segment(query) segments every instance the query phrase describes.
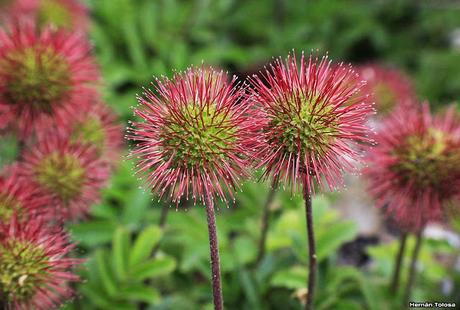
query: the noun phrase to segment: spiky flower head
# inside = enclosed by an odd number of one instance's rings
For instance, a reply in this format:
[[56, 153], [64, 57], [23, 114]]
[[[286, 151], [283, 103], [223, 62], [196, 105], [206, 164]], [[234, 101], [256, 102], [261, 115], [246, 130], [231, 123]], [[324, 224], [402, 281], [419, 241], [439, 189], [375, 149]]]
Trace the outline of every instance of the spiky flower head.
[[[4, 15], [3, 17], [8, 20], [18, 20], [31, 22], [38, 25], [40, 29], [51, 25], [51, 26], [63, 29], [77, 31], [82, 31], [87, 30], [89, 23], [89, 16], [87, 8], [79, 0], [13, 0], [9, 1], [7, 0], [3, 8]], [[0, 3], [0, 8], [2, 7]]]
[[403, 228], [409, 230], [417, 230], [428, 222], [442, 219], [442, 212], [444, 204], [459, 203], [460, 193], [460, 120], [453, 107], [442, 114], [434, 117], [430, 111], [429, 107], [426, 103], [421, 109], [396, 109], [386, 120], [376, 136], [377, 145], [368, 155], [369, 167], [364, 170], [370, 184], [369, 189], [380, 208], [386, 205], [389, 213], [396, 218]]
[[137, 165], [138, 172], [146, 176], [146, 185], [161, 196], [169, 191], [169, 199], [178, 203], [182, 197], [192, 196], [195, 201], [211, 197], [220, 196], [224, 201], [240, 181], [240, 177], [246, 175], [253, 132], [258, 125], [250, 119], [251, 105], [246, 97], [244, 89], [235, 84], [235, 77], [228, 83], [226, 73], [208, 69], [191, 68], [185, 72], [175, 74], [172, 80], [165, 78], [156, 81], [155, 91], [147, 90], [143, 97], [138, 98], [139, 104], [134, 113], [143, 121], [134, 123], [128, 137], [136, 143], [131, 155], [140, 159]]
[[102, 103], [96, 103], [85, 108], [82, 108], [77, 115], [75, 115], [73, 120], [69, 121], [63, 131], [64, 136], [72, 143], [86, 145], [94, 147], [98, 155], [102, 157], [113, 165], [118, 161], [123, 144], [123, 131], [121, 125], [117, 122], [117, 117], [110, 107]]
[[52, 126], [61, 127], [79, 111], [84, 106], [92, 102], [96, 94], [93, 88], [88, 84], [96, 82], [98, 78], [97, 70], [89, 53], [90, 49], [89, 43], [81, 36], [76, 33], [68, 33], [47, 28], [40, 32], [28, 23], [13, 24], [8, 30], [0, 30], [0, 104], [0, 110], [3, 114], [2, 118], [7, 118], [18, 131], [22, 139], [26, 138], [34, 131], [41, 132]]
[[374, 64], [369, 65], [364, 65], [358, 68], [358, 71], [362, 79], [363, 79], [367, 82], [364, 87], [364, 91], [370, 94], [369, 100], [374, 103], [377, 111], [377, 117], [381, 117], [386, 115], [392, 111], [396, 106], [401, 105], [409, 108], [418, 101], [410, 78], [400, 71], [394, 68], [381, 66]]
[[26, 222], [18, 222], [14, 218], [7, 223], [0, 224], [0, 294], [8, 309], [29, 309], [46, 310], [56, 308], [71, 297], [73, 292], [69, 285], [70, 281], [78, 281], [79, 277], [72, 273], [72, 268], [81, 262], [79, 260], [70, 258], [68, 254], [75, 246], [68, 243], [68, 236], [60, 229], [48, 227], [42, 219], [36, 218]]
[[2, 169], [2, 175], [0, 178], [0, 223], [4, 223], [9, 222], [14, 215], [18, 220], [22, 220], [26, 221], [33, 217], [46, 212], [45, 204], [46, 200], [37, 193], [37, 189], [32, 186], [20, 178], [18, 173], [18, 169], [16, 165]]
[[365, 124], [368, 116], [373, 110], [370, 104], [367, 104], [366, 96], [360, 92], [363, 83], [358, 78], [350, 66], [332, 65], [327, 56], [320, 59], [311, 55], [308, 60], [303, 53], [298, 67], [295, 55], [289, 55], [285, 63], [279, 58], [260, 76], [254, 76], [251, 80], [254, 90], [254, 98], [262, 113], [260, 115], [264, 124], [255, 157], [260, 159], [259, 167], [265, 167], [264, 176], [272, 175], [274, 182], [283, 181], [291, 185], [291, 189], [295, 190], [299, 185], [303, 185], [309, 192], [314, 190], [315, 179], [320, 185], [327, 184], [332, 190], [342, 182], [341, 170], [353, 170], [355, 162], [359, 154], [358, 147], [353, 146], [359, 142], [368, 142], [368, 129]]
[[110, 174], [110, 167], [106, 162], [99, 158], [95, 149], [89, 146], [69, 143], [71, 141], [62, 139], [57, 136], [49, 135], [32, 146], [23, 156], [23, 162], [19, 166], [20, 176], [29, 182], [40, 191], [41, 195], [47, 198], [47, 204], [54, 212], [55, 217], [67, 220], [76, 220], [85, 215], [91, 205], [99, 200], [100, 190], [105, 184]]

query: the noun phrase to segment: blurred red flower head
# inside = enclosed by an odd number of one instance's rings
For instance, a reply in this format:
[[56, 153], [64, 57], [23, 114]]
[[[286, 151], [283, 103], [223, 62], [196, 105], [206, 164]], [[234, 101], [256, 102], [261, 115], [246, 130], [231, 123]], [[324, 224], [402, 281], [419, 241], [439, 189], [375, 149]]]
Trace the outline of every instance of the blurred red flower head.
[[430, 221], [441, 220], [444, 205], [455, 201], [460, 202], [460, 152], [460, 120], [453, 107], [438, 116], [432, 116], [429, 107], [426, 103], [421, 109], [396, 109], [385, 121], [382, 127], [376, 135], [377, 146], [371, 150], [368, 156], [368, 166], [364, 171], [370, 183], [369, 189], [380, 207], [386, 206], [389, 213], [394, 216], [404, 229], [411, 230], [417, 230]]
[[114, 167], [118, 161], [123, 145], [123, 127], [118, 123], [116, 114], [112, 111], [110, 107], [102, 103], [96, 103], [83, 108], [75, 115], [73, 120], [69, 120], [66, 125], [64, 130], [64, 137], [70, 140], [70, 142], [94, 147], [98, 155], [106, 160]]
[[75, 0], [14, 0], [8, 1], [1, 7], [3, 11], [2, 17], [7, 20], [26, 21], [37, 24], [41, 28], [43, 28], [50, 25], [58, 28], [75, 31], [86, 31], [89, 25], [89, 14], [87, 8], [81, 1]]
[[18, 173], [18, 169], [16, 165], [2, 169], [2, 174], [6, 174], [0, 177], [0, 223], [6, 223], [14, 216], [21, 221], [26, 221], [37, 215], [46, 213], [46, 199], [40, 196], [36, 188], [31, 185], [20, 178]]
[[134, 123], [128, 138], [136, 143], [131, 155], [140, 159], [137, 165], [138, 172], [146, 176], [146, 185], [161, 196], [169, 191], [169, 199], [178, 203], [181, 198], [191, 196], [195, 201], [218, 195], [225, 200], [227, 194], [232, 195], [232, 191], [239, 184], [241, 176], [246, 176], [250, 158], [251, 144], [258, 125], [251, 118], [251, 102], [247, 99], [244, 89], [235, 84], [235, 78], [229, 83], [225, 73], [208, 68], [191, 68], [185, 72], [176, 74], [172, 80], [165, 78], [156, 81], [155, 91], [146, 90], [144, 98], [139, 98], [140, 105], [135, 109], [135, 114], [143, 121]]
[[306, 59], [303, 53], [298, 67], [295, 55], [289, 55], [285, 64], [282, 59], [278, 59], [260, 76], [255, 76], [250, 80], [254, 88], [253, 97], [261, 112], [259, 116], [263, 125], [255, 157], [260, 160], [259, 167], [265, 167], [265, 176], [272, 175], [275, 183], [279, 180], [289, 184], [294, 191], [300, 184], [306, 186], [309, 192], [314, 190], [314, 179], [321, 185], [327, 184], [329, 188], [333, 189], [342, 182], [342, 170], [354, 170], [354, 164], [359, 156], [359, 148], [354, 146], [359, 142], [369, 142], [366, 124], [367, 117], [374, 111], [368, 102], [365, 94], [361, 92], [362, 84], [357, 75], [349, 66], [331, 64], [327, 57], [319, 59], [312, 56]]
[[95, 91], [89, 84], [98, 81], [98, 72], [89, 53], [90, 45], [83, 37], [75, 33], [69, 34], [63, 31], [57, 31], [47, 28], [40, 32], [33, 26], [27, 23], [18, 23], [10, 26], [8, 30], [0, 30], [0, 119], [4, 121], [18, 131], [21, 138], [26, 138], [35, 131], [41, 132], [53, 125], [60, 129], [67, 122], [84, 106], [94, 102]]
[[50, 135], [38, 141], [31, 149], [24, 153], [23, 162], [18, 165], [19, 175], [38, 190], [47, 200], [47, 206], [54, 215], [52, 218], [68, 220], [75, 220], [85, 216], [91, 205], [99, 200], [101, 188], [105, 185], [110, 175], [110, 168], [107, 162], [99, 158], [95, 149], [90, 146], [71, 143], [54, 135]]
[[377, 118], [384, 116], [393, 110], [396, 106], [401, 105], [409, 107], [417, 102], [417, 97], [413, 88], [410, 78], [400, 71], [396, 69], [388, 67], [383, 67], [375, 64], [358, 67], [359, 76], [366, 81], [366, 85], [364, 87], [364, 91], [370, 94], [369, 101], [374, 104], [377, 111]]
[[49, 228], [39, 217], [26, 222], [19, 222], [14, 218], [7, 223], [0, 224], [0, 294], [10, 309], [33, 309], [42, 310], [54, 309], [72, 297], [72, 290], [68, 282], [80, 280], [78, 276], [72, 273], [72, 268], [79, 264], [81, 260], [70, 258], [68, 254], [75, 246], [69, 243], [67, 235], [62, 230], [55, 228]]

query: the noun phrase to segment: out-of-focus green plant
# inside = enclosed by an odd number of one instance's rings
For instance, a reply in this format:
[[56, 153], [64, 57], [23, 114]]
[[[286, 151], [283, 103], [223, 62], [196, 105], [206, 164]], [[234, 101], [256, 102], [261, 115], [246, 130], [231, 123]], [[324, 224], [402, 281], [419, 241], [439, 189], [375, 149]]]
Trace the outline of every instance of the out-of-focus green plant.
[[[328, 51], [333, 58], [356, 63], [375, 61], [397, 65], [414, 79], [420, 99], [429, 99], [433, 105], [442, 105], [458, 99], [460, 92], [460, 51], [452, 46], [451, 40], [455, 29], [460, 27], [458, 7], [445, 7], [429, 1], [383, 1], [221, 0], [86, 0], [91, 10], [93, 22], [90, 34], [106, 81], [104, 95], [109, 104], [119, 112], [124, 120], [131, 118], [136, 93], [151, 80], [152, 75], [171, 75], [173, 69], [181, 70], [192, 64], [199, 65], [203, 62], [226, 69], [243, 77], [258, 70], [274, 55], [284, 55], [291, 49]], [[166, 227], [161, 237], [161, 253], [178, 264], [174, 270], [142, 287], [147, 290], [155, 290], [162, 295], [115, 298], [112, 293], [132, 284], [142, 286], [144, 282], [118, 276], [114, 258], [120, 249], [113, 240], [122, 240], [131, 233], [129, 249], [132, 249], [149, 225], [158, 223], [162, 205], [138, 187], [142, 185], [132, 175], [132, 163], [123, 162], [103, 196], [102, 202], [93, 208], [89, 220], [70, 226], [73, 238], [79, 242], [82, 256], [88, 258], [87, 269], [81, 273], [89, 281], [79, 287], [80, 297], [73, 302], [74, 309], [106, 309], [131, 308], [136, 302], [147, 302], [149, 309], [211, 309], [207, 236], [202, 206], [188, 206], [186, 210], [170, 211]], [[305, 220], [300, 196], [292, 198], [282, 190], [278, 192], [271, 209], [272, 213], [265, 258], [255, 265], [262, 209], [269, 185], [246, 182], [231, 208], [222, 207], [217, 219], [222, 258], [223, 282], [227, 309], [299, 309], [306, 282]], [[400, 307], [399, 300], [387, 294], [396, 244], [379, 245], [371, 249], [371, 265], [364, 269], [339, 265], [337, 250], [343, 243], [354, 239], [357, 234], [355, 224], [342, 220], [337, 210], [329, 207], [331, 195], [314, 201], [319, 261], [317, 309], [392, 309]], [[456, 279], [454, 290], [460, 288], [460, 279], [436, 259], [435, 253], [450, 253], [451, 249], [442, 242], [427, 240], [422, 247], [420, 280], [414, 293], [417, 298], [452, 300], [455, 296], [439, 296], [441, 277]], [[1, 165], [8, 159], [2, 154], [15, 148], [3, 147], [5, 142], [15, 144], [14, 139], [1, 140], [0, 151]], [[93, 299], [91, 286], [97, 288], [99, 300]], [[153, 264], [157, 259], [145, 260]], [[409, 241], [409, 251], [414, 244]]]
[[92, 12], [94, 20], [91, 33], [107, 84], [106, 97], [126, 119], [131, 113], [129, 109], [140, 86], [146, 86], [152, 75], [171, 75], [173, 69], [180, 70], [191, 64], [199, 65], [203, 62], [244, 75], [259, 69], [275, 55], [285, 55], [290, 49], [303, 50], [318, 49], [323, 52], [328, 51], [334, 59], [357, 63], [374, 61], [395, 64], [414, 78], [421, 99], [428, 99], [435, 105], [457, 100], [460, 89], [460, 53], [452, 42], [460, 23], [458, 6], [425, 1], [419, 2], [398, 0], [386, 1], [361, 1], [325, 0], [313, 1], [291, 0], [250, 0], [246, 1], [228, 0], [158, 0], [87, 0]]
[[160, 292], [150, 283], [145, 281], [168, 275], [175, 269], [176, 263], [173, 257], [160, 253], [152, 258], [151, 256], [154, 248], [160, 240], [162, 232], [158, 226], [149, 226], [142, 230], [134, 240], [126, 228], [118, 227], [114, 232], [110, 249], [99, 248], [92, 252], [86, 265], [87, 269], [83, 271], [81, 276], [86, 280], [79, 286], [78, 290], [82, 295], [73, 305], [78, 309], [137, 309], [138, 303], [156, 304], [160, 302], [161, 298]]

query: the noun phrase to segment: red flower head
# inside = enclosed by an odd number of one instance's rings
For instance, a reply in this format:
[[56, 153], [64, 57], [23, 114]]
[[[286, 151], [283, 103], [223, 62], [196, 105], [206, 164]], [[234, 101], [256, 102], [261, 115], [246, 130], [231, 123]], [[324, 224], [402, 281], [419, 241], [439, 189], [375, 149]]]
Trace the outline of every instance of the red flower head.
[[44, 310], [53, 309], [72, 297], [73, 292], [68, 282], [79, 280], [78, 276], [72, 273], [71, 269], [78, 264], [80, 260], [69, 258], [68, 254], [75, 246], [68, 243], [67, 236], [62, 230], [49, 228], [39, 217], [27, 222], [19, 223], [14, 218], [8, 223], [0, 224], [0, 294], [7, 305], [8, 309], [31, 309]]
[[97, 71], [92, 59], [89, 55], [90, 48], [88, 42], [78, 35], [74, 34], [67, 34], [62, 31], [54, 31], [50, 28], [46, 28], [43, 32], [37, 33], [35, 28], [28, 24], [13, 25], [10, 31], [0, 30], [0, 119], [7, 119], [17, 128], [21, 137], [26, 138], [34, 130], [41, 132], [52, 126], [60, 128], [84, 106], [92, 102], [95, 95], [94, 90], [88, 86], [90, 82], [94, 82], [98, 79]]
[[123, 145], [123, 131], [121, 126], [117, 121], [117, 117], [109, 107], [101, 103], [98, 103], [82, 109], [73, 121], [68, 122], [64, 135], [73, 143], [77, 143], [94, 147], [99, 155], [112, 164], [115, 164], [119, 158], [120, 153]]
[[3, 9], [6, 13], [3, 18], [17, 20], [26, 20], [34, 23], [38, 25], [42, 28], [51, 25], [69, 30], [86, 30], [89, 25], [88, 9], [78, 0], [14, 0], [8, 1], [3, 6]]
[[313, 179], [323, 186], [323, 179], [332, 190], [342, 181], [341, 173], [343, 169], [352, 170], [354, 161], [358, 156], [358, 147], [352, 147], [358, 142], [368, 142], [366, 120], [373, 110], [360, 90], [363, 82], [359, 81], [356, 75], [350, 67], [342, 65], [332, 65], [326, 56], [320, 60], [311, 56], [307, 60], [302, 52], [299, 69], [295, 56], [289, 55], [285, 65], [282, 59], [277, 59], [265, 72], [262, 78], [255, 76], [251, 79], [254, 89], [254, 97], [261, 110], [264, 125], [261, 133], [262, 137], [255, 156], [260, 159], [259, 167], [265, 166], [264, 176], [272, 175], [275, 183], [280, 180], [291, 185], [293, 191], [302, 183], [309, 191], [313, 191]]
[[18, 175], [17, 166], [13, 166], [3, 170], [8, 172], [5, 177], [0, 177], [0, 223], [6, 223], [15, 215], [20, 220], [28, 220], [38, 214], [43, 214], [46, 201], [41, 197], [38, 194], [35, 188], [26, 182], [23, 181]]
[[245, 90], [235, 85], [235, 77], [228, 83], [226, 73], [207, 69], [192, 68], [185, 72], [176, 74], [172, 81], [166, 78], [157, 81], [156, 92], [146, 91], [145, 98], [139, 98], [140, 106], [134, 111], [143, 121], [133, 125], [129, 138], [137, 143], [131, 154], [141, 159], [137, 165], [138, 172], [147, 176], [146, 183], [161, 196], [168, 190], [172, 201], [179, 202], [182, 197], [192, 195], [194, 200], [217, 196], [225, 200], [226, 192], [231, 195], [241, 176], [245, 176], [248, 165], [250, 146], [254, 129], [258, 126], [250, 119], [251, 106], [245, 95]]
[[377, 116], [386, 115], [398, 105], [403, 105], [407, 107], [415, 103], [417, 98], [410, 79], [402, 72], [396, 69], [383, 67], [376, 65], [368, 65], [359, 67], [359, 73], [362, 79], [363, 79], [367, 82], [364, 91], [370, 94], [369, 101], [374, 103], [377, 110]]
[[429, 107], [426, 103], [422, 109], [397, 109], [389, 116], [376, 136], [377, 145], [370, 153], [368, 157], [369, 167], [364, 170], [370, 182], [370, 191], [375, 198], [378, 206], [388, 206], [387, 210], [398, 220], [404, 229], [411, 230], [416, 230], [424, 226], [427, 222], [441, 219], [443, 205], [460, 197], [460, 121], [456, 115], [453, 107], [442, 115], [433, 117], [430, 112]]
[[80, 218], [85, 215], [91, 205], [99, 200], [100, 190], [105, 184], [109, 176], [110, 169], [108, 164], [99, 158], [94, 148], [76, 144], [72, 144], [67, 140], [60, 139], [55, 136], [50, 135], [37, 143], [34, 147], [23, 155], [23, 162], [19, 167], [20, 175], [34, 186], [41, 194], [47, 198], [48, 204], [58, 218], [62, 218], [66, 220], [74, 220]]

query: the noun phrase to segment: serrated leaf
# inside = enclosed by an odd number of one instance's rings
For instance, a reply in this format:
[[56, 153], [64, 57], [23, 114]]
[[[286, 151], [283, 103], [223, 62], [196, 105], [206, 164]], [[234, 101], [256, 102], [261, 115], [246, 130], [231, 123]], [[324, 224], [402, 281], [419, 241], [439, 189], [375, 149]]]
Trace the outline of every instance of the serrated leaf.
[[306, 288], [307, 284], [307, 276], [308, 274], [307, 267], [299, 266], [294, 266], [294, 267], [277, 272], [272, 279], [271, 282], [272, 285], [282, 287], [294, 289]]
[[175, 260], [171, 257], [161, 257], [154, 260], [142, 263], [132, 267], [130, 273], [130, 277], [135, 280], [140, 281], [145, 279], [154, 277], [168, 274], [174, 270], [176, 266]]
[[156, 289], [142, 285], [130, 285], [129, 287], [123, 288], [119, 290], [118, 295], [120, 298], [125, 299], [131, 301], [140, 301], [150, 303], [157, 303], [160, 299], [160, 294]]
[[149, 226], [141, 232], [134, 244], [131, 253], [129, 260], [129, 266], [133, 267], [138, 264], [145, 260], [150, 256], [152, 252], [154, 247], [161, 238], [162, 232], [160, 228], [156, 226]]
[[117, 227], [117, 224], [111, 221], [90, 221], [92, 222], [78, 223], [80, 224], [71, 225], [69, 228], [72, 238], [82, 245], [90, 246], [90, 247], [99, 245], [103, 243], [109, 242], [112, 238], [114, 232]]
[[107, 261], [107, 256], [104, 251], [100, 250], [99, 249], [96, 253], [96, 260], [100, 277], [103, 286], [108, 295], [112, 297], [116, 295], [117, 293], [117, 286], [113, 276], [108, 266]]
[[113, 239], [112, 244], [113, 259], [112, 259], [114, 270], [118, 279], [123, 279], [126, 277], [128, 265], [130, 244], [130, 237], [128, 233], [124, 228], [120, 227], [115, 231]]
[[352, 240], [356, 237], [358, 230], [356, 224], [349, 222], [342, 223], [335, 223], [326, 230], [321, 230], [317, 237], [317, 253], [318, 261], [320, 261], [327, 257], [334, 251], [342, 244], [348, 241]]

